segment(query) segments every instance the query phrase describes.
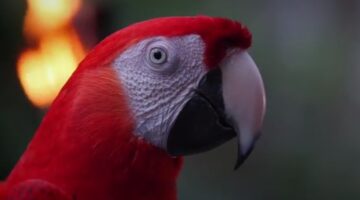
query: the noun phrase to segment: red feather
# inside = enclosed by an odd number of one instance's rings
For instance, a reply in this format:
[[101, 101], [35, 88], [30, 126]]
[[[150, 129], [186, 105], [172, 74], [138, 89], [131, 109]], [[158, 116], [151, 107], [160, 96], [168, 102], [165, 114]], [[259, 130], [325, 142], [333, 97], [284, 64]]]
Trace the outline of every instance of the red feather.
[[63, 89], [47, 114], [35, 136], [17, 165], [10, 175], [7, 181], [8, 189], [28, 179], [40, 179], [53, 184], [66, 191], [67, 195], [75, 196], [79, 199], [143, 199], [143, 195], [150, 199], [175, 199], [176, 179], [182, 163], [181, 158], [172, 158], [163, 151], [135, 137], [133, 133], [133, 122], [124, 96], [119, 81], [110, 67], [90, 69], [75, 73]]

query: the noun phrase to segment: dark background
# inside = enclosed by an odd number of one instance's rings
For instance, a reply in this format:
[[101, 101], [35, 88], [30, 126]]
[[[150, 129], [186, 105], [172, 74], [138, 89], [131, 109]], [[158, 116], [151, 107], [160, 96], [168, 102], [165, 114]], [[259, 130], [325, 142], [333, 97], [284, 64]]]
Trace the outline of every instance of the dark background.
[[[104, 11], [99, 20], [100, 27], [99, 38], [134, 22], [160, 16], [204, 14], [214, 16], [222, 16], [240, 20], [248, 26], [253, 34], [254, 41], [250, 52], [262, 72], [267, 91], [268, 107], [263, 134], [250, 158], [237, 172], [232, 170], [235, 163], [236, 143], [232, 142], [208, 153], [187, 157], [185, 161], [185, 166], [179, 181], [179, 200], [214, 199], [240, 199], [244, 200], [285, 199], [297, 200], [318, 199], [360, 199], [360, 129], [359, 125], [360, 107], [360, 1], [326, 0], [275, 0], [271, 1], [249, 0], [184, 0], [180, 1], [158, 0], [124, 0], [102, 1], [94, 1]], [[22, 26], [26, 5], [24, 1], [0, 1], [0, 178], [5, 178], [25, 148], [41, 119], [42, 113], [28, 102], [22, 90], [16, 75], [16, 60], [24, 45], [22, 34]]]

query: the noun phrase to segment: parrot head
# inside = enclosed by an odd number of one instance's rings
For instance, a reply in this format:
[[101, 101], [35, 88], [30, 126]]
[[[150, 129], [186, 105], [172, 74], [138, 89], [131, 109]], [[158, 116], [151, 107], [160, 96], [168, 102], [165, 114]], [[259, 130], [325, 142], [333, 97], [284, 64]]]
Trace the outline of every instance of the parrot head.
[[238, 159], [235, 169], [244, 161], [251, 151], [260, 133], [265, 110], [265, 93], [262, 79], [257, 67], [247, 51], [251, 44], [251, 34], [246, 27], [239, 23], [228, 19], [202, 16], [195, 17], [171, 17], [154, 19], [132, 25], [112, 35], [99, 44], [87, 57], [80, 66], [80, 71], [82, 66], [110, 66], [118, 78], [126, 97], [126, 104], [135, 123], [133, 134], [154, 146], [162, 149], [172, 156], [186, 155], [208, 151], [235, 137], [238, 142]]

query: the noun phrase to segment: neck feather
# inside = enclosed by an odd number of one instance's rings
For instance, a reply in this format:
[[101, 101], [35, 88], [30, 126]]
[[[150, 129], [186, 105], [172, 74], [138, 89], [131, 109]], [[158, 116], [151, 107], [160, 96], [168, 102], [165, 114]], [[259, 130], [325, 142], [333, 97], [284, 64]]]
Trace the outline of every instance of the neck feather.
[[124, 199], [132, 199], [136, 197], [148, 199], [176, 199], [176, 179], [182, 163], [182, 158], [173, 158], [163, 151], [134, 136], [134, 122], [124, 93], [120, 86], [121, 84], [110, 67], [101, 67], [88, 70], [78, 70], [63, 89], [49, 110], [37, 132], [24, 154], [8, 179], [8, 183], [15, 183], [27, 179], [43, 179], [57, 185], [80, 199], [114, 199], [120, 197]]

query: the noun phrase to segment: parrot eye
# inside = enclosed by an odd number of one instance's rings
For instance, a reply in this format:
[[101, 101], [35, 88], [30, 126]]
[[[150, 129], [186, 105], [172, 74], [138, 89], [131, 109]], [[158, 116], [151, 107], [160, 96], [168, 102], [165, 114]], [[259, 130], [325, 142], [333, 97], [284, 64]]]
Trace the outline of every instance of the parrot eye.
[[167, 60], [167, 53], [164, 49], [157, 47], [150, 49], [150, 56], [149, 54], [150, 60], [150, 61], [154, 63], [155, 64], [162, 64], [166, 62]]
[[177, 50], [175, 46], [168, 39], [164, 38], [156, 38], [156, 40], [154, 40], [149, 43], [148, 44], [145, 57], [148, 68], [153, 72], [157, 74], [168, 74], [172, 72], [176, 69], [178, 59], [176, 55], [177, 55]]

